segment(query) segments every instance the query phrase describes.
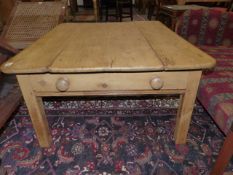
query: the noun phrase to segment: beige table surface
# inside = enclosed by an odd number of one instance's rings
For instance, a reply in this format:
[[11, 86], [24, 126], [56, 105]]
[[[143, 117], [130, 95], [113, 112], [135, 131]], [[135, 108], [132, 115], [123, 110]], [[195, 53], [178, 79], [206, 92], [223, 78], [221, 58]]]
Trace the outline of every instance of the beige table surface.
[[215, 63], [212, 58], [200, 50], [190, 44], [172, 32], [159, 22], [132, 22], [128, 23], [107, 23], [85, 24], [72, 24], [68, 23], [61, 24], [27, 49], [23, 51], [8, 62], [11, 66], [1, 67], [5, 73], [31, 73], [60, 72], [104, 72], [109, 71], [113, 72], [118, 71], [147, 71], [170, 70], [178, 70], [203, 69], [212, 67]]
[[16, 74], [38, 138], [39, 142], [42, 147], [48, 147], [51, 143], [51, 136], [42, 103], [42, 96], [69, 96], [112, 95], [116, 96], [123, 95], [166, 94], [179, 94], [181, 98], [181, 102], [177, 116], [175, 130], [175, 139], [176, 143], [185, 143], [188, 131], [201, 73], [203, 69], [212, 68], [215, 64], [215, 60], [211, 57], [181, 38], [159, 22], [142, 22], [117, 23], [67, 24], [62, 24], [58, 26], [36, 42], [5, 63], [1, 68], [3, 72]]

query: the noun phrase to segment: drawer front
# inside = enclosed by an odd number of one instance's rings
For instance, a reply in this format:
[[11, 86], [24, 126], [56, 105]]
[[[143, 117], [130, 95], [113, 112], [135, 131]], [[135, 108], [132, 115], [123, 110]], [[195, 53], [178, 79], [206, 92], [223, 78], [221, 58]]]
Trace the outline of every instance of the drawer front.
[[185, 89], [189, 73], [187, 72], [159, 72], [155, 73], [108, 73], [86, 74], [41, 74], [27, 75], [33, 90], [37, 92], [61, 92], [94, 91], [119, 91], [142, 90], [156, 90], [163, 89], [161, 90], [177, 89], [177, 90], [181, 89]]

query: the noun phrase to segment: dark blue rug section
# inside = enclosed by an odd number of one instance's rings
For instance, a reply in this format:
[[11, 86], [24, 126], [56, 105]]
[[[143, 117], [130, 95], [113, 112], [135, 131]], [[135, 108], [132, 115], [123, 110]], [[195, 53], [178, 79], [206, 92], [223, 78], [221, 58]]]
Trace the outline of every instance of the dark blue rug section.
[[[186, 145], [175, 145], [174, 140], [174, 132], [177, 101], [169, 100], [164, 101], [160, 99], [124, 100], [99, 100], [95, 101], [91, 100], [78, 101], [45, 101], [46, 113], [47, 113], [53, 139], [53, 143], [51, 147], [47, 149], [43, 149], [39, 147], [28, 113], [24, 104], [23, 104], [4, 130], [0, 138], [0, 153], [4, 166], [7, 170], [8, 174], [31, 175], [122, 175], [178, 175], [182, 174], [187, 175], [207, 175], [212, 167], [223, 141], [224, 136], [215, 125], [211, 119], [201, 106], [197, 104], [194, 111]], [[233, 166], [229, 165], [228, 170], [233, 170]]]

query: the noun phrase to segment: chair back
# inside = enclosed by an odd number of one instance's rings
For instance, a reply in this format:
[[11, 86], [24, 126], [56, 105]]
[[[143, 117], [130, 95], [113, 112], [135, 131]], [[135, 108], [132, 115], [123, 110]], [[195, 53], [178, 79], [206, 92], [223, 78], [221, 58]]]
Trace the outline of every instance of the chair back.
[[222, 46], [220, 45], [227, 46], [232, 46], [233, 44], [233, 13], [231, 12], [223, 12], [218, 10], [210, 9], [202, 9], [198, 10], [189, 10], [183, 13], [183, 14], [178, 21], [176, 28], [176, 32], [185, 39], [195, 45], [203, 45]]

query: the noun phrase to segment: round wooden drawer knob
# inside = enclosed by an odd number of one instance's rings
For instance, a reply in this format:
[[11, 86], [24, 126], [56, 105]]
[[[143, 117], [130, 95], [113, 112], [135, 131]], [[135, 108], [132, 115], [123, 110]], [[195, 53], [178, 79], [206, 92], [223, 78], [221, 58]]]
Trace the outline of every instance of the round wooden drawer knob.
[[152, 79], [150, 83], [152, 88], [156, 90], [158, 90], [162, 88], [164, 83], [163, 84], [163, 80], [162, 80], [158, 77], [156, 77]]
[[64, 92], [68, 90], [69, 88], [69, 84], [70, 86], [69, 80], [66, 78], [59, 78], [56, 83], [56, 87], [58, 91]]

